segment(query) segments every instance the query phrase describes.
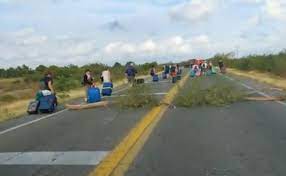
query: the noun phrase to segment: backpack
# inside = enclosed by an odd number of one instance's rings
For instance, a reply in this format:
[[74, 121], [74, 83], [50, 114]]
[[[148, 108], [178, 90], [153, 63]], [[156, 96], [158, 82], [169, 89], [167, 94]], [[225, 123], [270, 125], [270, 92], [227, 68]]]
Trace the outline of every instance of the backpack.
[[128, 67], [126, 71], [127, 75], [130, 76], [134, 76], [135, 75], [135, 71], [133, 67]]

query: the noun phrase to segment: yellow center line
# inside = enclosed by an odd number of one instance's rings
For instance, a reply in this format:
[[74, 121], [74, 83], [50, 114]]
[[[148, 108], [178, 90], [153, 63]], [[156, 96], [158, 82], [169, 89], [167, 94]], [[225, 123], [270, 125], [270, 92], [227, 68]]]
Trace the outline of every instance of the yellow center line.
[[134, 160], [137, 155], [142, 148], [152, 132], [156, 125], [160, 120], [166, 111], [168, 107], [166, 104], [170, 104], [174, 99], [178, 92], [179, 88], [183, 86], [186, 82], [189, 77], [187, 73], [179, 83], [172, 87], [163, 100], [163, 104], [152, 109], [144, 116], [140, 122], [135, 125], [135, 126], [129, 133], [114, 149], [114, 150], [109, 153], [102, 162], [89, 173], [89, 176], [112, 176], [110, 175], [118, 176], [123, 175], [128, 169], [130, 165]]

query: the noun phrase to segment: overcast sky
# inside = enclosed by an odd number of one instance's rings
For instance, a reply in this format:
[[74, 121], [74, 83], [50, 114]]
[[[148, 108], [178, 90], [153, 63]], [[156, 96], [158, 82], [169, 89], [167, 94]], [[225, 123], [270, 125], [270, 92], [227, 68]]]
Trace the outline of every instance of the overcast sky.
[[117, 61], [124, 63], [130, 59], [138, 63], [148, 61], [156, 61], [160, 62], [171, 61], [177, 61], [195, 57], [209, 57], [217, 53], [236, 51], [239, 56], [251, 54], [256, 54], [277, 52], [286, 47], [286, 0], [0, 0], [0, 67], [7, 67], [25, 64], [34, 67], [40, 64], [49, 65], [53, 64], [60, 65], [77, 64], [81, 65], [96, 62], [111, 64]]

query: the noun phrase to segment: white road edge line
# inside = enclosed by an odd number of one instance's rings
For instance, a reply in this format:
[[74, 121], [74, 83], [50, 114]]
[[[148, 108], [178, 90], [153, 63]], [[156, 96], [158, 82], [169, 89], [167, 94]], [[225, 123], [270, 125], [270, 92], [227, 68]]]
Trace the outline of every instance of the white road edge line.
[[[40, 121], [51, 117], [62, 113], [68, 110], [69, 109], [63, 109], [63, 110], [56, 112], [52, 114], [47, 115], [37, 119], [21, 124], [7, 129], [0, 132], [0, 135], [2, 135], [17, 129], [22, 127], [27, 126]], [[128, 87], [124, 87], [126, 88], [123, 88], [119, 90], [114, 92], [114, 93], [118, 93], [123, 91], [127, 89], [128, 89]]]
[[39, 151], [35, 152], [8, 152], [0, 153], [0, 165], [96, 165], [100, 163], [106, 156], [109, 152], [110, 151]]
[[[248, 89], [254, 90], [255, 91], [259, 94], [267, 98], [271, 98], [271, 96], [254, 88], [248, 85], [246, 85], [246, 84], [239, 81], [236, 82], [238, 83], [244, 87]], [[286, 106], [286, 102], [279, 101], [275, 101], [276, 103]], [[223, 75], [224, 77], [232, 81], [236, 81], [236, 80], [228, 76], [224, 75]]]
[[7, 129], [0, 132], [0, 135], [2, 135], [17, 129], [22, 127], [30, 125], [37, 122], [51, 117], [62, 113], [68, 110], [66, 109], [59, 111], [52, 114], [50, 114], [46, 116], [44, 116], [40, 118], [24, 123], [13, 127]]

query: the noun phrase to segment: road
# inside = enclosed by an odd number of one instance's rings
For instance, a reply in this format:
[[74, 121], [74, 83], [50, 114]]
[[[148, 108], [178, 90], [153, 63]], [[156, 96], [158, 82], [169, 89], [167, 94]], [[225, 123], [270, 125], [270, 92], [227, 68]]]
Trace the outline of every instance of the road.
[[[65, 175], [73, 176], [87, 175], [94, 167], [99, 162], [115, 147], [130, 130], [151, 108], [135, 109], [121, 109], [115, 106], [110, 106], [106, 108], [102, 108], [78, 111], [69, 111], [60, 109], [57, 113], [50, 115], [38, 115], [28, 116], [0, 124], [0, 175], [11, 176], [52, 175], [50, 176]], [[164, 93], [168, 91], [173, 84], [168, 81], [162, 81], [159, 83], [153, 83], [147, 80], [147, 84], [151, 87], [153, 93]], [[114, 96], [124, 94], [127, 87], [120, 87], [113, 92], [115, 92]], [[165, 95], [154, 95], [159, 98]]]
[[[286, 175], [286, 134], [285, 130], [286, 124], [286, 108], [285, 104], [278, 102], [240, 102], [224, 107], [200, 107], [188, 109], [184, 108], [169, 109], [161, 120], [145, 145], [129, 168], [126, 176], [172, 176], [176, 175], [189, 176], [282, 176]], [[253, 91], [252, 88], [260, 88], [265, 90], [267, 86], [243, 78], [240, 83], [234, 80], [239, 87], [248, 91]]]
[[[286, 176], [286, 170], [284, 166], [286, 161], [286, 134], [285, 130], [286, 122], [286, 105], [282, 102], [239, 102], [229, 106], [223, 107], [168, 108], [161, 118], [147, 137], [146, 143], [141, 144], [143, 148], [139, 150], [139, 153], [134, 155], [134, 160], [128, 164], [126, 176], [171, 176], [175, 175], [214, 176]], [[65, 176], [76, 176], [87, 175], [98, 166], [100, 162], [114, 150], [132, 128], [138, 124], [145, 114], [151, 110], [150, 108], [124, 110], [111, 106], [112, 107], [78, 111], [63, 111], [52, 116], [31, 116], [1, 124], [0, 131], [0, 175], [11, 176], [39, 176]], [[224, 79], [247, 91], [253, 91], [253, 87], [259, 96], [263, 92], [271, 93], [275, 91], [266, 91], [267, 86], [245, 79], [234, 77]], [[169, 82], [161, 82], [159, 83], [150, 83], [153, 93], [167, 93], [173, 85]], [[123, 90], [116, 94], [124, 94]], [[161, 94], [156, 96], [163, 98]]]

